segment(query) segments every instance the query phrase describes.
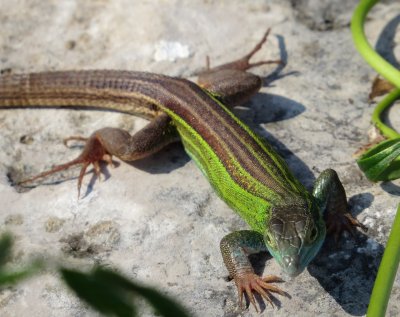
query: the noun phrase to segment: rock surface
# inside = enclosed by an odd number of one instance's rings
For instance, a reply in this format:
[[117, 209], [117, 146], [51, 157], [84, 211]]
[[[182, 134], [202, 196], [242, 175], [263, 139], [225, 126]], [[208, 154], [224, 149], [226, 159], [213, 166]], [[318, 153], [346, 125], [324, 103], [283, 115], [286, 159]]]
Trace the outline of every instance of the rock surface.
[[[27, 0], [15, 2], [1, 0], [0, 69], [21, 72], [74, 69], [118, 69], [156, 72], [175, 76], [190, 77], [205, 66], [205, 56], [210, 55], [212, 66], [243, 56], [257, 42], [268, 27], [272, 27], [272, 35], [256, 59], [285, 59], [286, 67], [262, 66], [253, 71], [265, 78], [265, 86], [248, 106], [237, 109], [237, 113], [280, 152], [296, 175], [309, 188], [321, 170], [330, 167], [337, 170], [347, 190], [352, 213], [370, 229], [366, 236], [360, 233], [355, 240], [345, 236], [337, 249], [330, 239], [304, 273], [282, 285], [292, 298], [281, 298], [278, 308], [263, 306], [263, 315], [286, 316], [365, 316], [373, 283], [394, 216], [400, 193], [400, 181], [372, 184], [359, 171], [351, 154], [367, 142], [367, 133], [374, 104], [368, 103], [368, 96], [375, 73], [361, 58], [353, 47], [349, 26], [352, 9], [357, 1], [348, 1], [344, 8], [341, 1], [145, 1], [49, 1]], [[109, 112], [53, 110], [2, 110], [0, 114], [0, 229], [12, 232], [16, 240], [13, 263], [19, 265], [36, 256], [83, 269], [99, 264], [117, 269], [129, 277], [154, 286], [181, 301], [194, 316], [259, 316], [252, 307], [242, 312], [238, 309], [235, 285], [226, 280], [227, 275], [219, 251], [219, 240], [230, 231], [246, 228], [246, 224], [219, 199], [180, 145], [175, 145], [146, 160], [129, 164], [122, 162], [115, 169], [107, 168], [105, 180], [99, 182], [88, 176], [84, 179], [82, 199], [76, 198], [76, 169], [63, 173], [26, 192], [18, 192], [10, 184], [10, 179], [19, 175], [31, 175], [76, 156], [80, 149], [66, 149], [60, 140], [70, 135], [87, 135], [100, 127], [113, 126], [135, 131], [145, 124], [144, 120]], [[51, 272], [0, 292], [0, 316], [98, 316], [92, 310], [75, 298]], [[399, 59], [400, 50], [398, 29], [400, 4], [395, 1], [385, 1], [374, 8], [366, 26], [367, 37], [393, 62]], [[400, 312], [400, 282], [397, 276], [387, 316], [398, 316]], [[276, 263], [262, 256], [255, 259], [261, 273], [282, 275]], [[395, 107], [389, 114], [392, 126], [400, 128], [399, 109]], [[147, 309], [142, 316], [153, 316]]]

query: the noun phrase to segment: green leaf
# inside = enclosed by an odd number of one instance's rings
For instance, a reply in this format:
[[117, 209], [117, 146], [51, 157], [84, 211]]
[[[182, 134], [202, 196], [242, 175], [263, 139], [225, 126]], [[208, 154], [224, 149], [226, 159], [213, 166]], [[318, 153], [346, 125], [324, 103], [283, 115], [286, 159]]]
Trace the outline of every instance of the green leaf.
[[62, 268], [61, 271], [62, 276], [71, 289], [73, 289], [77, 295], [79, 297], [85, 301], [95, 309], [103, 314], [119, 316], [120, 317], [125, 317], [136, 316], [136, 309], [128, 298], [126, 293], [122, 292], [120, 288], [114, 285], [106, 283], [104, 280], [100, 279], [92, 273], [87, 274], [68, 269]]
[[388, 140], [379, 144], [365, 153], [356, 161], [360, 168], [371, 181], [379, 181], [392, 180], [400, 177], [400, 137], [395, 139]]
[[0, 269], [7, 261], [10, 256], [11, 252], [11, 248], [13, 243], [11, 235], [7, 234], [3, 234], [0, 239]]
[[123, 290], [134, 292], [142, 296], [151, 304], [158, 314], [167, 317], [189, 317], [188, 313], [185, 310], [181, 305], [176, 302], [165, 295], [162, 294], [158, 291], [152, 288], [139, 285], [112, 271], [100, 268], [99, 268], [94, 271], [94, 276], [106, 284], [116, 288], [125, 289]]

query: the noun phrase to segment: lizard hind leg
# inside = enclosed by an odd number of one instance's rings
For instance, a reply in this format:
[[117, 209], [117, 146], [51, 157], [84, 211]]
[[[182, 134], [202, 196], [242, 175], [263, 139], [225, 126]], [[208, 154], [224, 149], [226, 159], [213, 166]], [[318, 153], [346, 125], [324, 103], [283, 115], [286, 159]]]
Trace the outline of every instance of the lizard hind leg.
[[231, 63], [226, 64], [221, 66], [221, 67], [240, 70], [247, 70], [251, 68], [256, 67], [267, 64], [282, 64], [282, 60], [265, 60], [253, 63], [250, 63], [250, 59], [260, 50], [262, 46], [267, 40], [268, 36], [270, 32], [270, 27], [264, 34], [262, 38], [255, 46], [250, 52], [241, 58]]
[[252, 96], [256, 94], [260, 89], [262, 85], [262, 78], [246, 71], [251, 68], [266, 64], [282, 64], [282, 60], [263, 60], [255, 63], [251, 63], [250, 60], [261, 48], [266, 41], [270, 31], [270, 29], [268, 29], [260, 41], [255, 45], [251, 51], [239, 59], [211, 68], [209, 64], [209, 58], [207, 58], [207, 69], [204, 71], [199, 73], [197, 81], [200, 87], [207, 90], [210, 93], [216, 98], [224, 103], [224, 105], [230, 108], [241, 105], [250, 100]]
[[82, 183], [83, 178], [87, 169], [90, 164], [93, 164], [95, 173], [98, 177], [100, 173], [100, 169], [99, 162], [104, 159], [107, 163], [111, 161], [111, 155], [109, 155], [104, 147], [101, 143], [101, 138], [100, 140], [95, 131], [89, 138], [77, 137], [71, 137], [64, 140], [64, 144], [67, 144], [68, 141], [73, 140], [86, 141], [85, 147], [80, 155], [76, 158], [66, 163], [54, 166], [51, 170], [45, 171], [27, 179], [18, 182], [19, 185], [34, 181], [41, 178], [44, 178], [50, 175], [67, 169], [73, 166], [78, 165], [82, 165], [79, 176], [77, 185], [78, 189], [78, 198], [80, 195], [80, 191]]

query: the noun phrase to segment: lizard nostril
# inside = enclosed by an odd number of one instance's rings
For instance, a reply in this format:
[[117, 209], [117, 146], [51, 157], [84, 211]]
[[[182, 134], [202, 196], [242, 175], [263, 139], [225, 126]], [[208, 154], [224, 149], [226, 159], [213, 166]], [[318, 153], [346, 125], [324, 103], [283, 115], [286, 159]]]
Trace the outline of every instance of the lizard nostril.
[[286, 267], [290, 266], [292, 262], [292, 258], [288, 256], [284, 256], [282, 260]]
[[298, 266], [298, 258], [296, 257], [286, 256], [285, 255], [282, 259], [285, 266], [286, 267], [288, 268], [293, 267], [293, 268]]
[[282, 259], [284, 270], [288, 275], [293, 277], [298, 275], [301, 271], [300, 269], [299, 271], [299, 260], [297, 257], [285, 256]]

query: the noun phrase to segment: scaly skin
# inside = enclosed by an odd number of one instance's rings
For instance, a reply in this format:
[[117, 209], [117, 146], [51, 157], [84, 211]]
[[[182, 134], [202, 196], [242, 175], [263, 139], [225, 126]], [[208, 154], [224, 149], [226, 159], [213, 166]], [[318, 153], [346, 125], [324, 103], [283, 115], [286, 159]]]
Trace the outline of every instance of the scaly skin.
[[269, 144], [264, 141], [239, 120], [222, 101], [236, 104], [244, 101], [261, 87], [261, 78], [245, 72], [248, 68], [269, 62], [250, 64], [249, 59], [261, 46], [269, 32], [250, 53], [240, 60], [209, 70], [201, 76], [199, 82], [206, 90], [187, 80], [148, 73], [121, 71], [76, 71], [40, 73], [21, 75], [7, 75], [0, 77], [0, 107], [6, 108], [29, 107], [76, 107], [109, 109], [154, 118], [148, 126], [132, 136], [126, 130], [106, 128], [96, 131], [88, 139], [78, 138], [87, 142], [81, 155], [74, 160], [24, 181], [28, 182], [80, 163], [82, 168], [78, 183], [78, 192], [87, 167], [92, 163], [99, 174], [99, 160], [110, 162], [113, 155], [128, 161], [144, 157], [157, 151], [167, 144], [176, 141], [178, 134], [186, 151], [195, 162], [220, 197], [248, 223], [252, 231], [233, 232], [222, 239], [221, 248], [224, 261], [238, 288], [240, 303], [245, 292], [256, 308], [253, 292], [257, 292], [272, 304], [271, 291], [285, 296], [285, 292], [270, 284], [281, 280], [273, 275], [262, 278], [254, 274], [246, 254], [268, 250], [287, 274], [294, 276], [302, 272], [319, 250], [326, 235], [326, 227], [323, 214], [328, 214], [328, 227], [338, 236], [343, 229], [351, 230], [354, 226], [361, 226], [347, 211], [345, 192], [335, 172], [331, 170], [324, 172], [317, 182], [313, 194], [309, 193], [292, 174], [285, 163]]

